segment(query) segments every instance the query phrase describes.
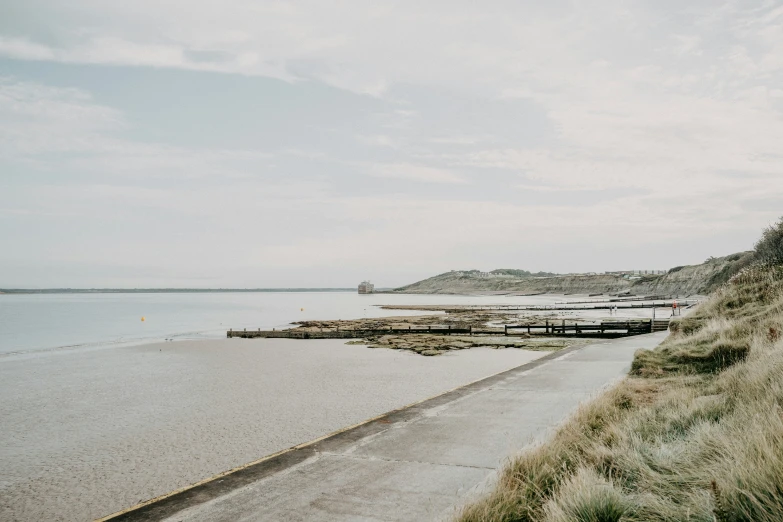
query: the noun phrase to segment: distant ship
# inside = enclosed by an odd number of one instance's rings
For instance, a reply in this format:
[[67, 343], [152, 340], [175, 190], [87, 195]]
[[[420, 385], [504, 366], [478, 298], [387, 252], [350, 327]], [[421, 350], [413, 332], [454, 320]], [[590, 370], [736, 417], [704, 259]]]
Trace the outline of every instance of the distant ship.
[[371, 282], [367, 281], [364, 281], [358, 285], [358, 293], [361, 294], [372, 294], [374, 291], [374, 286]]

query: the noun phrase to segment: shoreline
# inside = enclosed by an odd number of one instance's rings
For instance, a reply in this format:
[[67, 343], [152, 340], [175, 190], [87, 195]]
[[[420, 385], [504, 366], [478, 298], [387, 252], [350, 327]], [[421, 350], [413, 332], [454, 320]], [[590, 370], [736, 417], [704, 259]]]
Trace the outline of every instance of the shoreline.
[[[68, 352], [68, 357], [7, 358], [0, 366], [0, 392], [6, 400], [0, 406], [6, 442], [0, 450], [6, 479], [0, 511], [0, 518], [22, 520], [98, 518], [222, 472], [425, 398], [545, 356], [545, 352], [518, 350], [468, 350], [428, 359], [406, 352], [345, 345], [342, 341], [246, 340], [224, 339], [147, 344], [106, 350]], [[56, 440], [49, 436], [54, 431], [61, 434]]]

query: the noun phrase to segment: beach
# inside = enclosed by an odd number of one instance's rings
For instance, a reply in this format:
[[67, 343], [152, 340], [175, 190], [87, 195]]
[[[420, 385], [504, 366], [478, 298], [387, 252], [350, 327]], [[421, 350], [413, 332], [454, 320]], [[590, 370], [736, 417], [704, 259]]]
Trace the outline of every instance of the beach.
[[0, 520], [88, 520], [109, 514], [297, 444], [303, 443], [385, 412], [531, 361], [547, 353], [510, 349], [471, 349], [427, 359], [408, 352], [347, 345], [342, 341], [249, 340], [244, 339], [166, 342], [95, 350], [67, 350], [4, 357], [0, 364], [0, 416], [3, 420], [2, 473], [0, 480]]

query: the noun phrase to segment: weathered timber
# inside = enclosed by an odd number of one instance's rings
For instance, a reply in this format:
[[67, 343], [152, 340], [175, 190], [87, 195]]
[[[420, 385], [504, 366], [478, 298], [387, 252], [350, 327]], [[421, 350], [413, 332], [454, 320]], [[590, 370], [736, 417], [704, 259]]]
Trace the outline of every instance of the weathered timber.
[[465, 335], [531, 335], [593, 337], [602, 337], [611, 338], [644, 334], [668, 329], [668, 320], [629, 320], [627, 321], [613, 321], [598, 323], [557, 323], [548, 321], [544, 324], [506, 325], [501, 329], [482, 328], [482, 329], [435, 326], [417, 326], [405, 328], [313, 330], [297, 328], [267, 331], [257, 330], [229, 330], [226, 337], [251, 338], [329, 339], [345, 339], [364, 338], [391, 335], [437, 334], [444, 335], [458, 334]]
[[515, 335], [515, 331], [521, 331], [525, 334], [534, 335], [554, 335], [612, 337], [628, 336], [645, 334], [668, 329], [668, 320], [664, 321], [640, 320], [630, 320], [626, 321], [612, 321], [597, 323], [576, 323], [568, 324], [564, 322], [560, 324], [547, 322], [543, 324], [505, 325], [505, 335]]
[[236, 337], [241, 338], [281, 338], [304, 339], [341, 339], [362, 338], [393, 334], [397, 335], [420, 334], [439, 334], [443, 335], [476, 333], [471, 328], [439, 327], [415, 327], [411, 328], [363, 329], [315, 330], [308, 330], [296, 328], [269, 331], [255, 330], [230, 330], [226, 333], [228, 338]]
[[660, 320], [657, 319], [653, 321], [653, 325], [652, 330], [654, 332], [667, 331], [669, 327], [669, 325], [670, 320], [666, 319]]

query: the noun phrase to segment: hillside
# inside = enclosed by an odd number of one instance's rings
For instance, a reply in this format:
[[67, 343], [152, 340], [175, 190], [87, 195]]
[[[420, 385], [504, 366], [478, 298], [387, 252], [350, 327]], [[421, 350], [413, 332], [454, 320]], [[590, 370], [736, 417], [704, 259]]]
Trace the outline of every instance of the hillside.
[[[456, 519], [460, 522], [673, 521], [732, 522], [777, 522], [783, 520], [783, 331], [783, 219], [765, 231], [754, 252], [712, 260], [703, 265], [673, 269], [657, 282], [709, 289], [711, 285], [718, 285], [712, 295], [687, 315], [671, 322], [669, 335], [656, 349], [636, 351], [629, 376], [581, 408], [544, 443], [532, 445], [508, 461], [486, 496], [465, 507]], [[743, 264], [749, 264], [729, 278], [728, 274]]]
[[447, 272], [394, 290], [395, 293], [452, 294], [498, 292], [527, 294], [542, 293], [591, 294], [604, 293], [608, 294], [627, 293], [638, 295], [661, 294], [683, 295], [704, 294], [711, 291], [751, 262], [753, 255], [750, 251], [719, 258], [712, 258], [699, 265], [675, 267], [663, 275], [645, 276], [638, 279], [632, 279], [619, 275], [609, 274], [587, 275], [560, 275], [548, 273], [532, 273], [522, 270], [499, 269], [485, 274], [476, 270]]

